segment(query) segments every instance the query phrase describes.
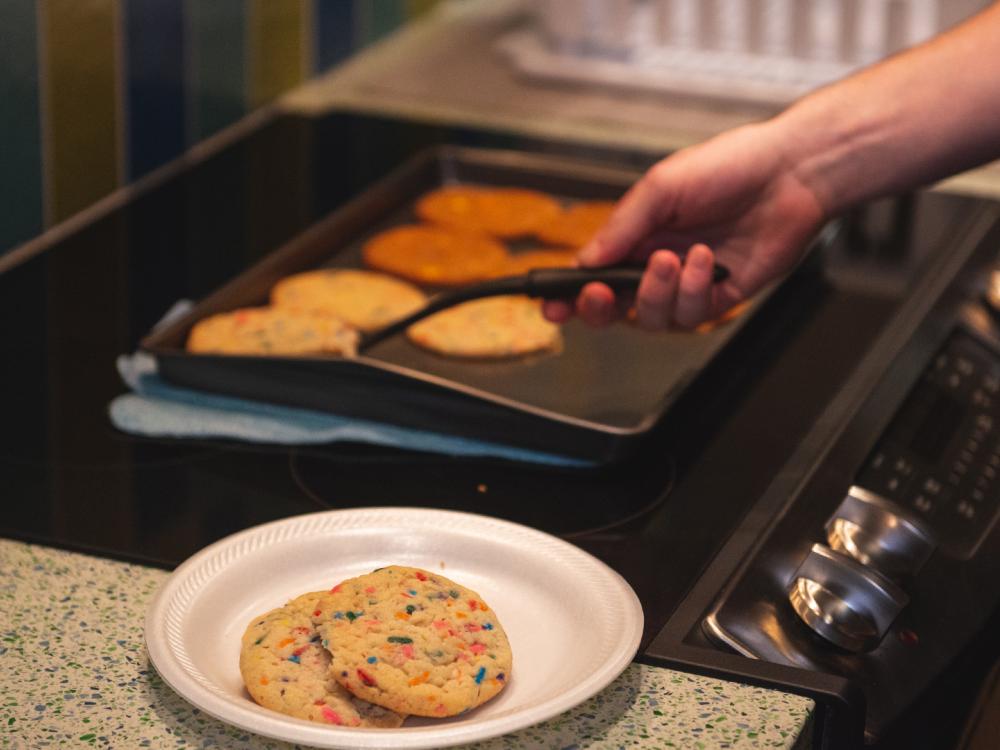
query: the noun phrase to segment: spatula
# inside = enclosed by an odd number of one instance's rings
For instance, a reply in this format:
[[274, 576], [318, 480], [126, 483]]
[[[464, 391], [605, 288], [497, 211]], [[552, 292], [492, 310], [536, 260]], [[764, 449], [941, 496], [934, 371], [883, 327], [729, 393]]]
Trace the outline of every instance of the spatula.
[[[525, 295], [529, 297], [554, 299], [575, 297], [589, 282], [602, 282], [616, 292], [635, 293], [644, 272], [643, 267], [607, 267], [603, 268], [561, 268], [532, 270], [525, 274], [494, 279], [438, 294], [429, 300], [426, 305], [413, 313], [382, 328], [363, 334], [356, 349], [360, 354], [374, 345], [403, 331], [416, 322], [436, 313], [467, 301], [487, 297], [505, 295]], [[729, 277], [729, 269], [717, 263], [713, 270], [713, 282], [717, 283]]]

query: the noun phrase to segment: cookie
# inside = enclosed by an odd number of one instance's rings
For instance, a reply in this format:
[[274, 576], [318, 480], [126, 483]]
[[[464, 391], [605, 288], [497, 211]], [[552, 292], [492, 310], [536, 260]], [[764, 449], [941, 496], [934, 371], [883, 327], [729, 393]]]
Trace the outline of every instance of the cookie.
[[334, 610], [318, 627], [332, 654], [331, 676], [355, 696], [398, 712], [433, 717], [451, 716], [476, 707], [498, 694], [510, 679], [512, 660], [509, 642], [495, 614], [478, 594], [438, 574], [414, 568], [391, 566], [345, 581], [335, 588], [329, 601]]
[[188, 337], [187, 348], [189, 352], [204, 353], [265, 355], [355, 354], [359, 335], [342, 320], [329, 314], [262, 307], [241, 309], [205, 318], [194, 325]]
[[318, 270], [293, 275], [278, 282], [271, 291], [271, 304], [278, 308], [331, 313], [364, 332], [378, 329], [410, 314], [426, 304], [426, 296], [420, 290], [408, 283], [382, 274], [359, 270]]
[[550, 244], [580, 247], [586, 244], [609, 219], [616, 204], [610, 201], [588, 201], [574, 204], [537, 229], [535, 235], [542, 241]]
[[248, 691], [255, 701], [266, 708], [291, 716], [317, 722], [352, 727], [372, 727], [395, 728], [401, 725], [406, 716], [356, 698], [330, 677], [330, 656], [313, 622], [313, 613], [328, 592], [317, 592], [301, 596], [286, 605], [253, 619], [243, 636], [240, 657], [240, 671]]
[[467, 186], [449, 186], [431, 192], [423, 196], [416, 204], [415, 211], [420, 218], [427, 222], [485, 233], [499, 238], [510, 238], [529, 235], [558, 217], [562, 210], [561, 205], [553, 198], [537, 191], [513, 188], [494, 188]]
[[561, 343], [559, 327], [543, 318], [539, 301], [520, 296], [498, 296], [466, 302], [436, 314], [411, 326], [406, 333], [412, 342], [428, 350], [450, 357], [488, 359], [513, 357], [540, 351], [558, 349]]
[[499, 242], [482, 234], [445, 227], [418, 225], [407, 225], [391, 229], [374, 236], [363, 248], [363, 258], [367, 266], [420, 283], [445, 286], [460, 285], [495, 277], [500, 269], [504, 268], [509, 258], [506, 248]]
[[505, 274], [514, 275], [524, 274], [533, 269], [548, 268], [570, 268], [576, 266], [576, 250], [568, 248], [562, 249], [537, 249], [520, 252], [511, 256]]

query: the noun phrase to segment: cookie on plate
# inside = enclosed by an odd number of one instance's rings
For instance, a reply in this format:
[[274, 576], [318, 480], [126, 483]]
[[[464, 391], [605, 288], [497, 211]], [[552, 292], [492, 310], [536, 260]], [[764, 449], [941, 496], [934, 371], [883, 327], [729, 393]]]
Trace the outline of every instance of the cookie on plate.
[[359, 334], [341, 319], [328, 313], [309, 312], [262, 307], [241, 309], [211, 316], [196, 323], [191, 330], [187, 343], [188, 351], [198, 353], [269, 355], [296, 355], [329, 354], [353, 355], [356, 351]]
[[514, 275], [524, 274], [533, 269], [550, 268], [571, 268], [576, 266], [576, 250], [569, 248], [552, 248], [550, 249], [538, 249], [523, 251], [512, 255], [505, 274]]
[[316, 592], [301, 596], [282, 607], [255, 618], [249, 625], [242, 639], [240, 658], [240, 671], [248, 691], [258, 704], [284, 714], [317, 722], [352, 727], [398, 728], [405, 719], [404, 715], [362, 700], [352, 695], [329, 676], [331, 657], [313, 623], [313, 613], [328, 592]]
[[482, 232], [499, 238], [510, 238], [529, 235], [558, 217], [562, 210], [561, 205], [552, 197], [536, 191], [516, 188], [499, 188], [468, 186], [448, 186], [427, 193], [416, 203], [415, 210], [418, 216], [425, 221], [467, 230]]
[[510, 679], [512, 659], [509, 641], [495, 614], [477, 593], [435, 573], [410, 567], [390, 566], [343, 582], [333, 589], [329, 603], [335, 611], [317, 626], [332, 653], [331, 676], [355, 696], [398, 712], [433, 717], [450, 716], [477, 707], [500, 692]]
[[544, 242], [551, 244], [581, 247], [586, 244], [609, 219], [616, 204], [610, 201], [587, 201], [574, 204], [536, 230], [535, 235]]
[[326, 269], [295, 274], [279, 281], [271, 290], [271, 302], [277, 308], [324, 312], [335, 315], [360, 330], [367, 331], [378, 329], [410, 314], [426, 304], [426, 296], [419, 289], [404, 281], [371, 271]]
[[382, 232], [368, 241], [363, 250], [363, 258], [366, 265], [419, 283], [444, 286], [461, 285], [494, 277], [507, 263], [509, 255], [504, 245], [494, 239], [479, 233], [440, 226], [420, 225], [405, 225]]
[[462, 358], [491, 359], [514, 357], [547, 350], [557, 350], [562, 342], [559, 327], [543, 318], [539, 301], [520, 296], [498, 296], [470, 301], [445, 310], [412, 325], [406, 332], [410, 340], [421, 347], [445, 356]]

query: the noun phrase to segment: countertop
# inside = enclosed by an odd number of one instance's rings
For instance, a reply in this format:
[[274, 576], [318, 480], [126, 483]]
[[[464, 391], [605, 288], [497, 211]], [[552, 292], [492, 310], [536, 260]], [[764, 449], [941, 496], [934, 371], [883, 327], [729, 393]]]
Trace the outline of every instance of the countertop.
[[[233, 728], [199, 711], [167, 687], [147, 660], [142, 627], [145, 608], [168, 573], [157, 569], [0, 539], [0, 670], [3, 692], [0, 714], [0, 747], [26, 750], [47, 747], [210, 747], [255, 749], [291, 747]], [[634, 663], [603, 692], [556, 719], [475, 746], [484, 749], [531, 748], [677, 747], [682, 748], [790, 748], [807, 735], [813, 702], [807, 698]]]

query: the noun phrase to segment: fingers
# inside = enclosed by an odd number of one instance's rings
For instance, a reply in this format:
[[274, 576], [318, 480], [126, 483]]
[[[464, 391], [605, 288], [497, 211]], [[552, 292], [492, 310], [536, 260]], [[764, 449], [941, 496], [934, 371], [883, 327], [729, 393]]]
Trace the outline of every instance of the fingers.
[[597, 282], [592, 282], [584, 287], [577, 299], [576, 306], [576, 312], [587, 324], [595, 326], [604, 326], [614, 321], [618, 316], [614, 292], [605, 284]]
[[651, 255], [637, 293], [636, 302], [636, 315], [639, 326], [648, 330], [659, 330], [669, 327], [673, 312], [681, 270], [680, 261], [674, 253], [664, 250], [658, 250]]
[[713, 316], [713, 281], [714, 255], [705, 244], [693, 245], [686, 256], [683, 265], [676, 255], [670, 251], [660, 250], [652, 254], [638, 291], [636, 302], [636, 316], [639, 326], [648, 330], [662, 330], [674, 326], [686, 329], [693, 328]]
[[675, 323], [682, 328], [692, 328], [705, 321], [709, 316], [713, 279], [714, 255], [705, 244], [697, 244], [690, 249], [686, 257], [680, 279], [673, 317]]
[[562, 300], [543, 300], [542, 310], [544, 317], [551, 322], [558, 324], [564, 323], [572, 317], [573, 313], [573, 308], [572, 304]]
[[[636, 323], [645, 330], [662, 330], [672, 327], [691, 329], [716, 316], [743, 297], [727, 281], [717, 286], [713, 280], [715, 260], [713, 252], [703, 243], [691, 247], [682, 263], [676, 254], [667, 250], [657, 250], [650, 256], [635, 298]], [[586, 323], [593, 326], [605, 326], [623, 316], [622, 305], [629, 301], [618, 298], [606, 284], [592, 283], [585, 286], [576, 300], [575, 312]], [[569, 303], [564, 301], [547, 301], [544, 306], [545, 315], [551, 321], [561, 323], [571, 318], [575, 308]]]

